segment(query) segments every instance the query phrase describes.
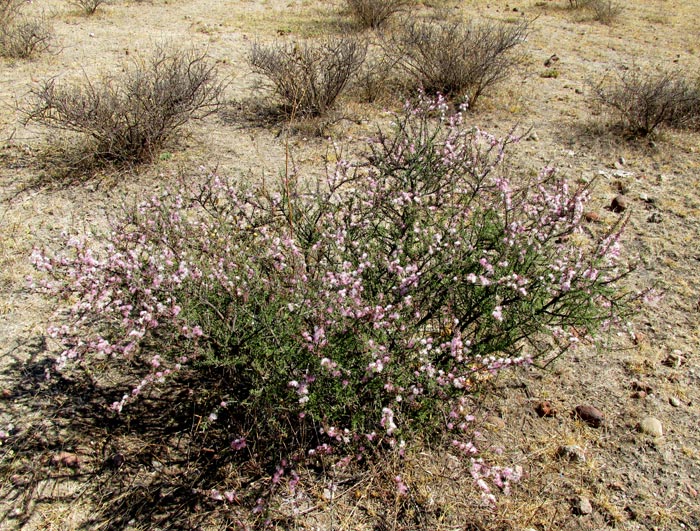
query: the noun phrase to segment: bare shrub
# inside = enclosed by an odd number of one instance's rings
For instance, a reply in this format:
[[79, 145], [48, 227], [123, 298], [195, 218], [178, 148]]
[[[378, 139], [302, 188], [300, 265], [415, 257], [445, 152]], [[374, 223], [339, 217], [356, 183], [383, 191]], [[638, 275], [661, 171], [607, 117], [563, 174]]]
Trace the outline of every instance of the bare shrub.
[[25, 111], [25, 122], [35, 122], [53, 129], [78, 133], [86, 139], [86, 147], [96, 159], [121, 163], [139, 163], [151, 160], [159, 151], [189, 120], [204, 117], [217, 109], [223, 86], [217, 79], [214, 67], [210, 65], [205, 54], [194, 50], [168, 52], [160, 47], [148, 61], [136, 61], [123, 77], [105, 76], [98, 84], [86, 79], [83, 83], [61, 84], [50, 78], [33, 91], [34, 106]]
[[18, 15], [21, 8], [24, 2], [23, 0], [0, 0], [0, 23], [14, 19]]
[[593, 19], [604, 24], [612, 24], [623, 11], [623, 6], [614, 0], [569, 0], [570, 7], [573, 9], [580, 9], [589, 11], [591, 14]]
[[20, 0], [0, 0], [0, 56], [14, 58], [26, 58], [47, 50], [53, 37], [53, 31], [50, 25], [43, 16], [27, 17], [21, 13], [24, 2]]
[[493, 22], [484, 22], [480, 24], [468, 24], [458, 21], [405, 21], [397, 33], [384, 44], [388, 54], [396, 54], [400, 66], [421, 85], [422, 89], [428, 93], [439, 93], [452, 97], [458, 97], [473, 106], [481, 95], [495, 84], [506, 79], [521, 59], [514, 49], [526, 38], [530, 23], [526, 21], [515, 25]]
[[332, 107], [338, 97], [361, 67], [366, 54], [366, 45], [353, 39], [333, 38], [316, 43], [300, 42], [268, 45], [254, 44], [251, 49], [248, 58], [250, 64], [254, 71], [266, 77], [272, 84], [275, 93], [282, 102], [284, 112], [290, 116], [310, 117], [323, 115]]
[[613, 110], [625, 130], [634, 136], [646, 136], [654, 132], [659, 126], [664, 125], [681, 128], [698, 126], [700, 115], [700, 90], [697, 83], [691, 83], [677, 71], [652, 74], [637, 70], [633, 70], [620, 77], [617, 82], [608, 87], [603, 81], [594, 88], [595, 97], [599, 102]]
[[83, 11], [85, 14], [90, 15], [95, 13], [98, 7], [108, 2], [105, 0], [68, 0], [68, 3], [75, 6]]
[[409, 2], [409, 0], [346, 0], [347, 7], [357, 24], [362, 28], [378, 28], [382, 26], [394, 15], [403, 9]]

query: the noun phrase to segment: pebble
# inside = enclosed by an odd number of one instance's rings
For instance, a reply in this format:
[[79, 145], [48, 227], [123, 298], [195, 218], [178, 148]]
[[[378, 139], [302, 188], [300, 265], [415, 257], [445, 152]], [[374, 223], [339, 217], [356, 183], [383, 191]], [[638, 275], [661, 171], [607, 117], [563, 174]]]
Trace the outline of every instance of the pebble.
[[661, 422], [657, 419], [653, 417], [646, 417], [640, 422], [639, 427], [639, 431], [648, 435], [655, 437], [661, 437], [663, 434], [663, 430]]
[[80, 456], [69, 452], [61, 452], [55, 455], [51, 460], [52, 465], [60, 467], [63, 466], [70, 468], [80, 468], [81, 464]]
[[2, 392], [2, 397], [5, 398], [11, 398], [12, 396], [12, 391], [9, 389], [3, 389]]
[[621, 213], [628, 209], [628, 201], [626, 197], [619, 193], [612, 201], [610, 207], [611, 210], [616, 213]]
[[662, 363], [669, 367], [675, 368], [679, 368], [683, 363], [685, 361], [682, 355], [678, 352], [674, 351], [673, 353], [669, 354], [666, 358]]
[[586, 462], [586, 458], [584, 450], [580, 446], [576, 445], [567, 445], [559, 447], [557, 452], [557, 456], [563, 458], [567, 459], [572, 462], [582, 463]]
[[498, 430], [503, 430], [506, 426], [505, 422], [501, 418], [494, 415], [489, 415], [491, 416], [486, 417], [485, 422], [487, 424]]
[[593, 508], [591, 502], [588, 498], [584, 497], [578, 497], [574, 505], [574, 509], [577, 514], [582, 515], [588, 515], [593, 512]]
[[574, 411], [574, 415], [582, 420], [592, 427], [597, 428], [603, 424], [605, 417], [603, 413], [595, 407], [588, 405], [578, 405]]
[[676, 407], [680, 407], [681, 403], [679, 399], [677, 398], [678, 397], [673, 396], [669, 397], [669, 402], [671, 406]]
[[636, 381], [632, 381], [631, 385], [632, 389], [639, 391], [642, 391], [648, 394], [652, 393], [653, 389], [651, 385], [635, 380]]
[[555, 417], [558, 413], [556, 409], [552, 405], [549, 401], [542, 401], [535, 406], [535, 410], [539, 417]]
[[584, 213], [584, 219], [589, 222], [599, 222], [600, 220], [600, 215], [595, 212], [591, 211], [589, 211]]

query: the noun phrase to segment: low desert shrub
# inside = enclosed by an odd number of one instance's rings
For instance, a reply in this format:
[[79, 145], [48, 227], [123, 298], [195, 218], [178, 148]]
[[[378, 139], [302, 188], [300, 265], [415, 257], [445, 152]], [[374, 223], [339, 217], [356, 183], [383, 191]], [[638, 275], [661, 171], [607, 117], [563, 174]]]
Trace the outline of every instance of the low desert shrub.
[[322, 116], [333, 106], [337, 98], [349, 84], [362, 65], [366, 52], [366, 45], [354, 39], [332, 38], [318, 42], [300, 42], [268, 45], [254, 44], [251, 49], [248, 58], [250, 64], [254, 71], [264, 76], [272, 85], [274, 92], [281, 102], [285, 113], [290, 116], [303, 117]]
[[194, 50], [171, 52], [159, 48], [149, 60], [137, 60], [123, 74], [107, 76], [97, 83], [87, 80], [81, 83], [59, 83], [55, 78], [44, 82], [32, 93], [34, 105], [25, 110], [25, 120], [43, 125], [52, 129], [77, 133], [85, 140], [85, 151], [92, 154], [96, 160], [130, 164], [149, 161], [192, 119], [201, 118], [217, 110], [223, 85], [217, 80], [215, 68], [209, 63], [205, 54]]
[[700, 87], [697, 82], [691, 82], [679, 71], [652, 73], [636, 69], [625, 72], [612, 84], [601, 82], [594, 89], [594, 94], [597, 101], [612, 110], [625, 130], [633, 136], [647, 136], [663, 125], [681, 128], [694, 128], [700, 124]]
[[607, 25], [613, 24], [622, 13], [623, 9], [622, 5], [613, 0], [596, 0], [590, 3], [589, 9], [592, 11], [593, 19]]
[[410, 3], [410, 0], [346, 0], [347, 8], [358, 25], [362, 28], [378, 28], [382, 26], [393, 16], [399, 12]]
[[47, 50], [53, 38], [53, 31], [50, 25], [43, 16], [30, 17], [23, 14], [22, 10], [25, 3], [21, 0], [0, 0], [0, 56], [12, 58], [27, 58]]
[[107, 0], [68, 0], [68, 3], [75, 6], [81, 10], [87, 15], [91, 15], [95, 13], [98, 7], [102, 5], [107, 3]]
[[[33, 263], [51, 278], [41, 285], [51, 294], [71, 303], [70, 308], [49, 332], [63, 347], [59, 366], [75, 359], [86, 365], [106, 362], [123, 369], [141, 367], [147, 374], [112, 407], [119, 412], [148, 388], [173, 381], [173, 372], [214, 366], [227, 369], [221, 384], [228, 392], [212, 421], [226, 423], [233, 452], [265, 465], [273, 485], [285, 480], [291, 489], [299, 481], [295, 468], [322, 458], [339, 467], [418, 440], [445, 442], [469, 459], [479, 452], [469, 440], [471, 413], [465, 398], [484, 375], [564, 351], [617, 315], [623, 295], [617, 292], [617, 282], [628, 271], [618, 264], [621, 224], [599, 236], [590, 236], [581, 226], [587, 190], [571, 187], [550, 168], [524, 180], [508, 174], [502, 161], [513, 138], [500, 139], [464, 125], [460, 114], [447, 116], [444, 101], [405, 109], [390, 132], [379, 132], [365, 161], [354, 164], [341, 160], [324, 179], [304, 185], [287, 177], [277, 187], [253, 186], [212, 175], [202, 181], [190, 180], [125, 210], [105, 237], [91, 244], [85, 237], [71, 237], [57, 254], [36, 250]], [[490, 500], [490, 480], [505, 490], [518, 471], [492, 468], [476, 459], [473, 472]]]
[[508, 77], [521, 60], [516, 48], [527, 36], [529, 23], [510, 24], [491, 22], [483, 22], [479, 24], [466, 24], [460, 21], [413, 21], [404, 22], [394, 35], [384, 44], [387, 53], [396, 55], [400, 66], [413, 78], [425, 92], [432, 94], [438, 93], [457, 98], [473, 106], [483, 93]]
[[585, 10], [591, 13], [593, 19], [606, 24], [612, 24], [619, 16], [623, 12], [623, 7], [617, 2], [613, 0], [569, 0], [569, 4], [572, 9], [578, 9]]

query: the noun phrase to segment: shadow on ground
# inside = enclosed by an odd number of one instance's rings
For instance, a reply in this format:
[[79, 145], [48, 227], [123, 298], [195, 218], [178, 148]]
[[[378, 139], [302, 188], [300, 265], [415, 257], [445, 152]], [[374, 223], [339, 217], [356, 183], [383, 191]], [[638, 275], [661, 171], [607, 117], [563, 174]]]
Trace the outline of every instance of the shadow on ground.
[[[63, 502], [90, 506], [91, 514], [81, 515], [79, 529], [199, 529], [214, 521], [235, 523], [241, 510], [250, 515], [249, 506], [265, 488], [266, 469], [251, 469], [251, 456], [242, 456], [230, 449], [230, 430], [235, 429], [235, 419], [222, 414], [215, 424], [207, 425], [210, 412], [215, 408], [216, 382], [222, 375], [198, 371], [196, 380], [185, 374], [156, 393], [133, 402], [119, 415], [109, 407], [129, 390], [129, 386], [97, 384], [87, 371], [76, 369], [68, 374], [54, 371], [43, 337], [37, 337], [5, 352], [3, 357], [7, 365], [0, 404], [0, 425], [4, 430], [0, 456], [0, 495], [5, 501], [0, 507], [0, 528], [26, 527], [52, 504]], [[215, 499], [211, 489], [220, 489], [231, 497], [235, 486], [248, 494], [244, 500], [237, 497], [228, 503]]]

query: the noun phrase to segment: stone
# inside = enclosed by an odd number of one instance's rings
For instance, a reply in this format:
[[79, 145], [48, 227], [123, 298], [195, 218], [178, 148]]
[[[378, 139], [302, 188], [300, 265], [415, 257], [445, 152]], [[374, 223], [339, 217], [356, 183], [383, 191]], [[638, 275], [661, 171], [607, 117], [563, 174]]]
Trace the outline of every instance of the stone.
[[680, 352], [674, 351], [668, 355], [662, 363], [669, 367], [675, 368], [679, 368], [685, 361], [683, 357]]
[[604, 422], [605, 416], [600, 410], [590, 405], [578, 405], [574, 411], [574, 415], [579, 418], [590, 426], [596, 428], [600, 427]]
[[645, 391], [636, 391], [632, 393], [631, 397], [637, 399], [642, 399], [646, 398], [647, 394]]
[[57, 454], [52, 457], [51, 462], [54, 466], [61, 467], [66, 467], [75, 469], [80, 468], [81, 464], [82, 464], [79, 456], [75, 454], [68, 452], [63, 451]]
[[574, 505], [574, 512], [579, 515], [590, 515], [593, 511], [593, 507], [589, 499], [581, 496], [576, 499]]
[[627, 210], [628, 206], [628, 201], [626, 197], [622, 194], [618, 194], [612, 201], [610, 206], [610, 210], [616, 213], [621, 213]]
[[11, 398], [12, 396], [12, 391], [9, 389], [3, 389], [2, 392], [2, 398]]
[[526, 140], [531, 141], [538, 141], [539, 139], [539, 138], [538, 134], [534, 131], [532, 131], [526, 138]]
[[582, 463], [586, 462], [586, 458], [584, 450], [580, 446], [576, 445], [565, 445], [559, 447], [557, 451], [557, 456], [568, 460], [574, 462]]
[[632, 390], [641, 391], [647, 394], [651, 394], [653, 392], [653, 388], [648, 384], [636, 380], [631, 383]]
[[600, 220], [600, 215], [597, 213], [592, 211], [588, 211], [583, 214], [584, 219], [589, 222], [599, 222]]
[[663, 436], [663, 430], [661, 422], [657, 419], [653, 417], [646, 417], [640, 422], [638, 427], [639, 431], [648, 435], [655, 437], [659, 437]]
[[535, 410], [539, 417], [555, 417], [558, 413], [556, 409], [552, 405], [549, 401], [542, 401], [535, 406]]
[[545, 67], [549, 67], [553, 65], [555, 63], [559, 61], [559, 57], [555, 54], [552, 54], [546, 61], [545, 59], [544, 65]]
[[485, 418], [485, 423], [498, 430], [503, 430], [506, 426], [505, 422], [501, 418], [494, 415], [490, 415]]
[[671, 406], [675, 407], [679, 407], [681, 406], [681, 402], [677, 397], [673, 396], [669, 397], [669, 402]]

